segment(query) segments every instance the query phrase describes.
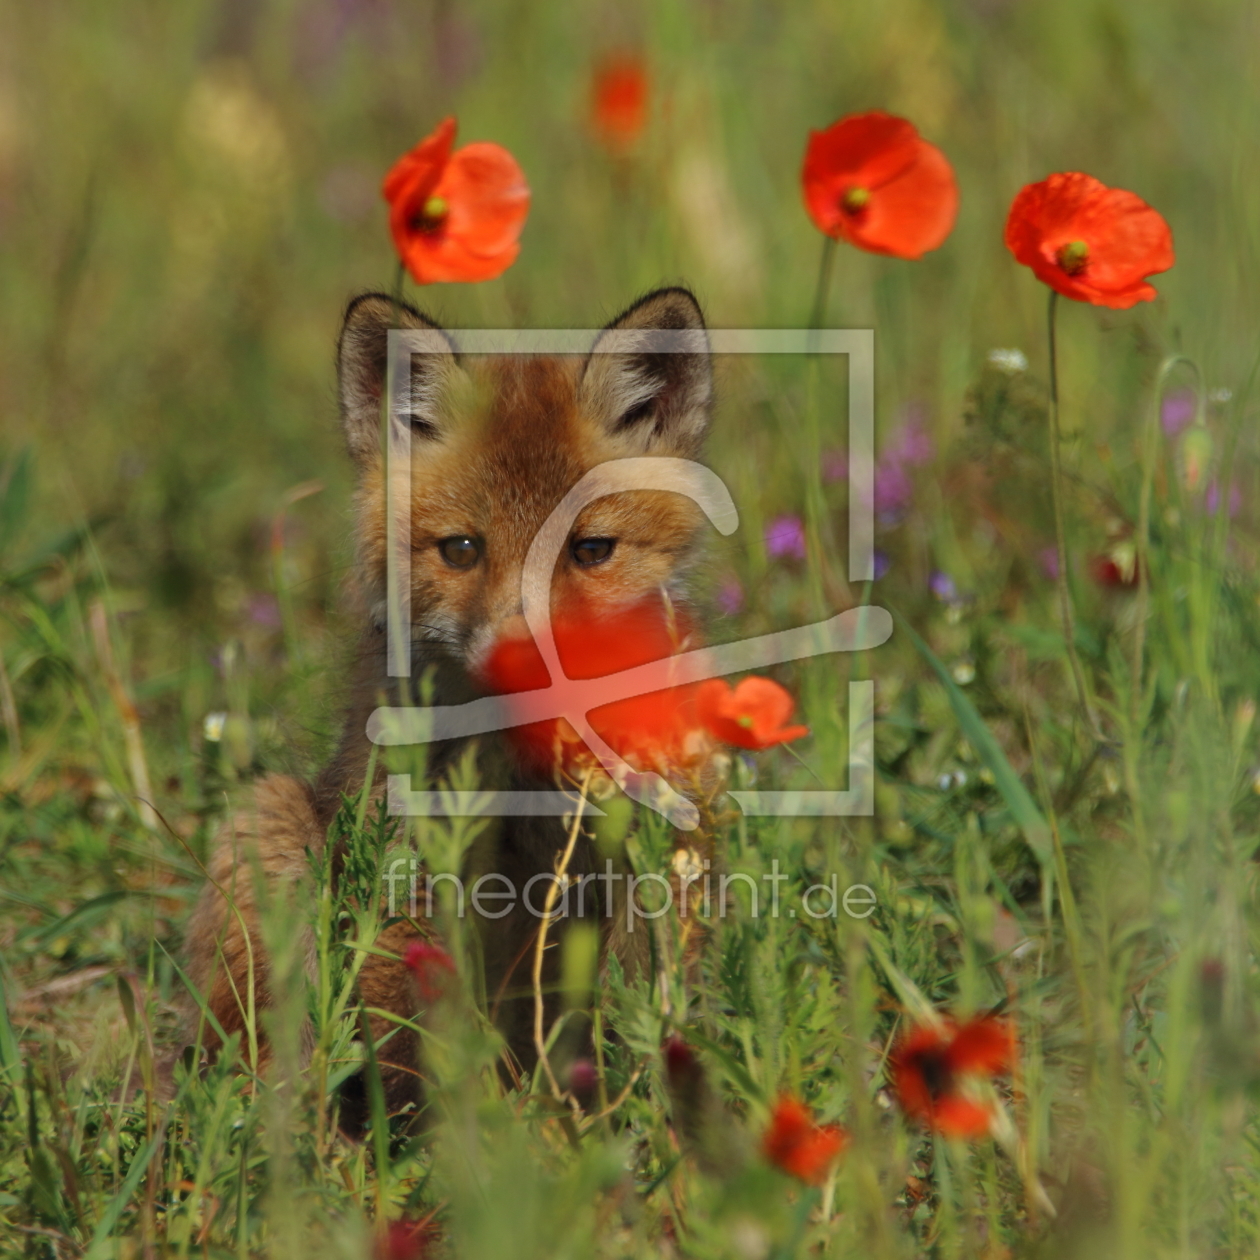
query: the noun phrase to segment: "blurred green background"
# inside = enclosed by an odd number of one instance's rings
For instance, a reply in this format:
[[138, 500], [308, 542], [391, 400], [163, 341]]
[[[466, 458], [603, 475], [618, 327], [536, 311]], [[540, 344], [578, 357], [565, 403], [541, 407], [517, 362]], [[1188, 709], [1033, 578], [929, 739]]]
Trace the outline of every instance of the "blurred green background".
[[[406, 3], [368, 0], [163, 5], [123, 0], [107, 7], [6, 5], [0, 18], [0, 397], [7, 446], [32, 445], [40, 474], [31, 527], [93, 520], [103, 566], [135, 621], [139, 670], [154, 675], [268, 615], [257, 596], [271, 591], [270, 522], [287, 488], [317, 478], [328, 488], [290, 513], [297, 602], [313, 610], [333, 601], [345, 565], [347, 471], [334, 421], [332, 350], [343, 305], [355, 292], [391, 286], [395, 266], [378, 182], [392, 161], [449, 112], [459, 117], [461, 142], [492, 138], [518, 156], [534, 192], [519, 262], [500, 281], [410, 294], [443, 322], [476, 326], [594, 326], [661, 281], [692, 284], [715, 326], [799, 326], [807, 320], [821, 240], [802, 210], [798, 174], [807, 134], [847, 112], [880, 107], [908, 116], [955, 164], [963, 198], [957, 228], [941, 250], [914, 264], [839, 250], [830, 321], [877, 329], [881, 422], [887, 430], [906, 401], [924, 402], [938, 440], [959, 428], [963, 393], [991, 347], [1019, 346], [1042, 371], [1044, 291], [1001, 245], [1005, 211], [1018, 187], [1055, 169], [1082, 169], [1141, 194], [1170, 220], [1179, 257], [1155, 307], [1113, 316], [1065, 305], [1064, 425], [1118, 438], [1122, 460], [1136, 423], [1131, 388], [1144, 345], [1180, 346], [1201, 362], [1210, 384], [1236, 385], [1249, 363], [1256, 321], [1260, 175], [1255, 159], [1259, 37], [1256, 6], [1236, 3], [1018, 3], [756, 4], [725, 0], [651, 6]], [[610, 158], [589, 126], [590, 77], [600, 55], [623, 48], [641, 52], [651, 76], [650, 124], [629, 159]], [[732, 407], [714, 443], [738, 453], [742, 416]]]

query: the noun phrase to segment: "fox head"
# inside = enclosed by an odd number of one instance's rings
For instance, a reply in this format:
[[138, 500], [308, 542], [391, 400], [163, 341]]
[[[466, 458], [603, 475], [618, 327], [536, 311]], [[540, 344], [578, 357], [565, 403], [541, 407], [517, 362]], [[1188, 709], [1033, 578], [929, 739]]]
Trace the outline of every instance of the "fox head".
[[[378, 626], [386, 622], [387, 486], [394, 502], [409, 502], [412, 650], [452, 658], [477, 676], [497, 643], [526, 635], [522, 613], [522, 572], [533, 538], [569, 490], [590, 470], [607, 461], [636, 456], [696, 457], [708, 424], [712, 397], [711, 366], [701, 310], [688, 290], [666, 288], [641, 299], [602, 332], [587, 355], [462, 355], [446, 335], [420, 312], [379, 295], [360, 296], [347, 310], [339, 346], [339, 390], [343, 432], [359, 473], [356, 509], [360, 575]], [[704, 517], [691, 498], [665, 491], [629, 491], [601, 498], [583, 508], [555, 562], [551, 591], [552, 612], [580, 608], [595, 616], [643, 601], [663, 589], [676, 599]], [[410, 459], [383, 458], [382, 404], [390, 327], [425, 330], [425, 352], [411, 355], [410, 403], [388, 439]], [[662, 352], [649, 335], [656, 330], [685, 333], [695, 352]], [[616, 354], [599, 344], [617, 331]]]

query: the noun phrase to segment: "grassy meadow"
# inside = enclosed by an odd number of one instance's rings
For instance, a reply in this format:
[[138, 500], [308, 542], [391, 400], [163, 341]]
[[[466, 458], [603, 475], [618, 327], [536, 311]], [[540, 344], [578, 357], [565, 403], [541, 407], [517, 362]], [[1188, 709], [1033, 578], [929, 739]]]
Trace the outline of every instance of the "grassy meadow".
[[[706, 0], [636, 5], [428, 0], [116, 0], [111, 5], [2, 3], [0, 36], [0, 1255], [32, 1257], [697, 1257], [1200, 1259], [1260, 1251], [1260, 974], [1255, 855], [1260, 838], [1260, 449], [1254, 376], [1260, 353], [1260, 9], [1237, 0], [890, 1], [880, 4]], [[842, 368], [769, 358], [721, 362], [709, 459], [731, 488], [742, 525], [710, 548], [695, 582], [715, 642], [787, 628], [869, 601], [902, 618], [885, 647], [775, 669], [812, 736], [735, 762], [745, 785], [846, 787], [848, 681], [876, 680], [876, 816], [848, 819], [716, 818], [709, 836], [727, 870], [760, 879], [778, 860], [785, 905], [828, 877], [874, 890], [870, 917], [755, 917], [745, 894], [721, 922], [652, 921], [652, 982], [565, 952], [566, 1029], [594, 1029], [590, 1084], [559, 1102], [543, 1076], [505, 1085], [468, 943], [443, 900], [437, 917], [461, 972], [425, 1032], [428, 1109], [418, 1125], [373, 1104], [364, 1141], [337, 1132], [327, 1102], [342, 1077], [373, 1065], [359, 1030], [354, 973], [380, 922], [381, 867], [416, 846], [432, 871], [456, 870], [480, 824], [432, 819], [397, 829], [354, 800], [339, 819], [354, 878], [270, 906], [265, 924], [278, 1006], [262, 1017], [277, 1054], [266, 1073], [248, 1073], [246, 1044], [208, 1068], [186, 1055], [181, 940], [211, 836], [251, 782], [270, 771], [313, 774], [336, 739], [351, 640], [350, 469], [337, 427], [333, 350], [347, 299], [397, 275], [379, 182], [395, 158], [453, 113], [463, 142], [493, 139], [516, 155], [534, 193], [518, 262], [498, 280], [404, 292], [447, 327], [597, 328], [651, 287], [689, 284], [714, 328], [802, 328], [810, 319], [823, 240], [801, 206], [800, 165], [809, 130], [874, 107], [905, 116], [954, 164], [962, 207], [947, 243], [916, 263], [837, 248], [825, 324], [876, 330], [877, 581], [848, 584]], [[1138, 193], [1171, 224], [1178, 257], [1154, 301], [1121, 313], [1061, 300], [1058, 315], [1063, 478], [1076, 647], [1104, 738], [1092, 734], [1075, 691], [1056, 595], [1048, 429], [1047, 289], [1003, 247], [1005, 213], [1023, 184], [1074, 169]], [[887, 1072], [895, 1041], [929, 1007], [961, 1018], [996, 1009], [1018, 1036], [996, 1139], [947, 1140], [904, 1115]], [[782, 1092], [848, 1131], [848, 1149], [822, 1186], [804, 1185], [765, 1160], [761, 1138]], [[590, 79], [602, 56], [628, 48], [650, 74], [649, 120], [629, 153], [611, 153], [591, 124]], [[670, 871], [675, 838], [652, 814], [613, 843], [639, 873]], [[384, 1242], [387, 1222], [426, 1222], [425, 1242]], [[296, 944], [313, 924], [319, 980], [308, 985]], [[671, 1073], [661, 1046], [678, 1033], [692, 1057]]]

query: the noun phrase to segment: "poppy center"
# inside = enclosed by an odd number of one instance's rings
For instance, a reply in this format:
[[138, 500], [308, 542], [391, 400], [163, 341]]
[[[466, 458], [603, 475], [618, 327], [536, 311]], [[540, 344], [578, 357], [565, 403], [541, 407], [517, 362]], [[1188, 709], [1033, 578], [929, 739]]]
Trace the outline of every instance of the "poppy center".
[[950, 1089], [952, 1082], [952, 1072], [944, 1054], [927, 1052], [919, 1056], [918, 1063], [925, 1087], [933, 1100], [937, 1100]]
[[737, 723], [741, 728], [750, 729], [754, 726], [754, 719], [749, 715], [745, 714], [739, 716], [737, 719]]
[[841, 205], [845, 212], [852, 215], [858, 214], [866, 208], [870, 200], [870, 191], [862, 187], [853, 187], [846, 191], [842, 199]]
[[419, 214], [412, 217], [410, 224], [412, 230], [422, 232], [432, 232], [439, 228], [449, 213], [449, 204], [444, 198], [437, 196], [431, 196], [424, 203]]
[[1085, 270], [1089, 259], [1089, 246], [1085, 241], [1075, 240], [1064, 245], [1059, 249], [1057, 257], [1060, 266], [1069, 275], [1076, 275]]

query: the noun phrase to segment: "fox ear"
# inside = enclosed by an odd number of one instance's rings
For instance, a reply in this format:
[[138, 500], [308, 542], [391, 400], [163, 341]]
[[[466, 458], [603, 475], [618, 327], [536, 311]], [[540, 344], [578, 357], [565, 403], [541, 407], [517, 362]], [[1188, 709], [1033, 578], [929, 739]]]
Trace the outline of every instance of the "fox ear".
[[399, 407], [396, 421], [409, 427], [415, 438], [437, 439], [443, 431], [443, 401], [450, 379], [459, 371], [450, 340], [439, 326], [415, 309], [384, 295], [368, 293], [353, 300], [346, 311], [338, 347], [338, 378], [341, 420], [348, 451], [358, 464], [378, 461], [382, 447], [381, 424], [381, 401], [386, 379], [389, 329], [422, 330], [417, 351], [411, 354], [411, 385], [410, 404]]
[[712, 368], [703, 315], [694, 296], [684, 288], [658, 290], [639, 300], [600, 334], [586, 362], [582, 382], [582, 402], [587, 413], [632, 454], [695, 455], [708, 425], [712, 398]]

